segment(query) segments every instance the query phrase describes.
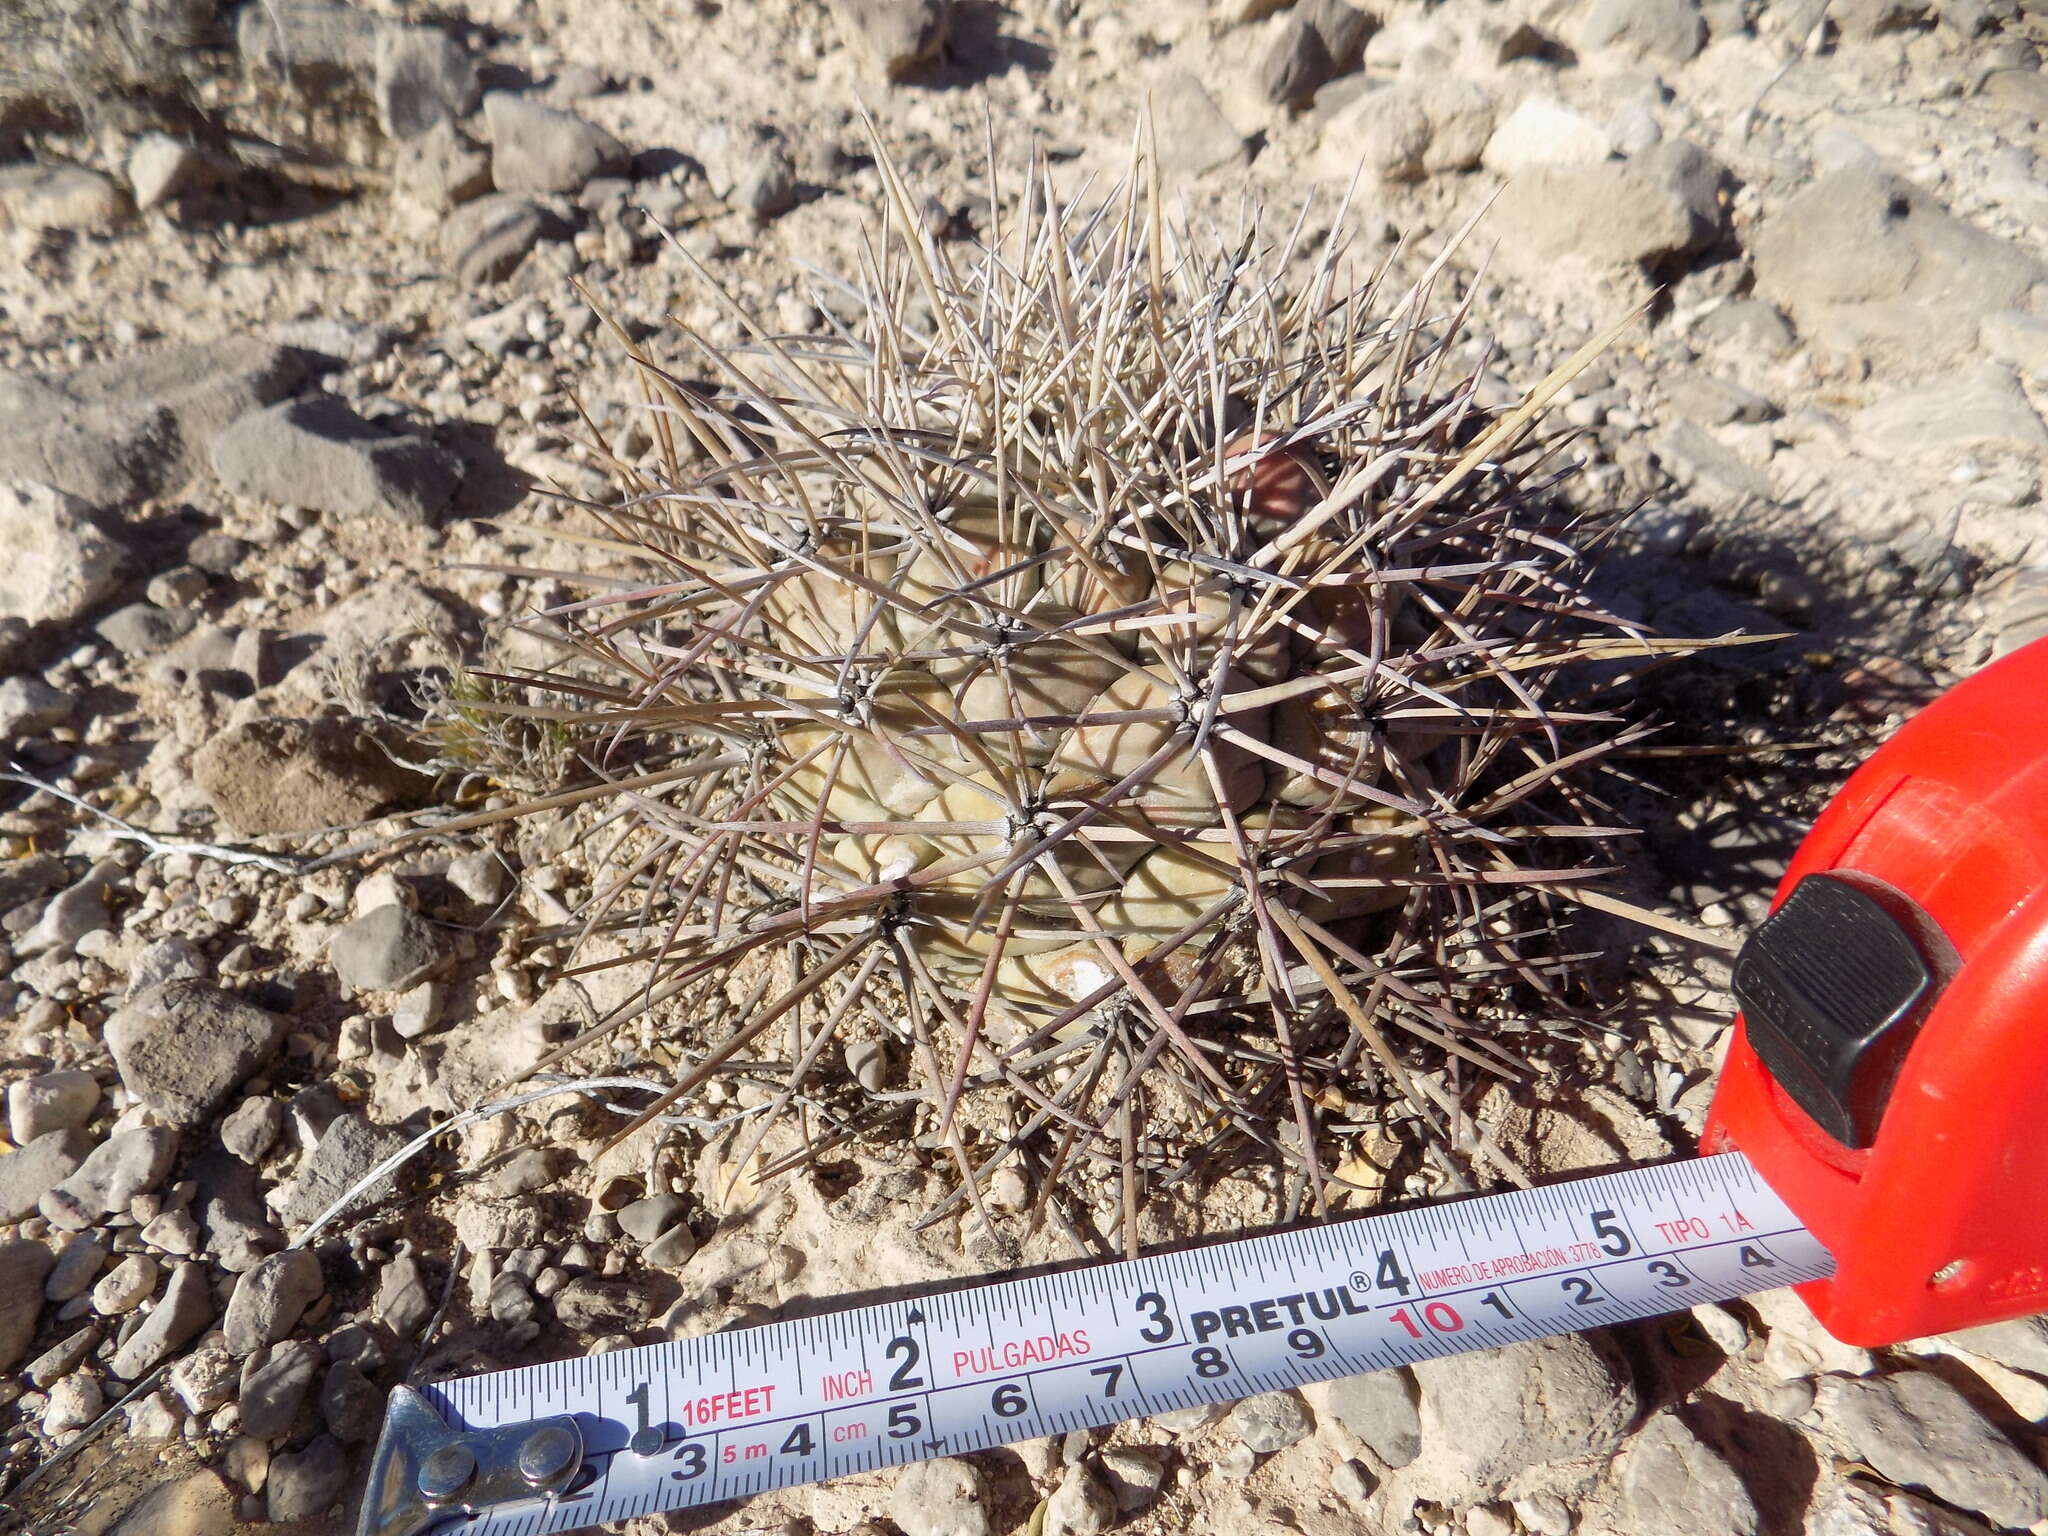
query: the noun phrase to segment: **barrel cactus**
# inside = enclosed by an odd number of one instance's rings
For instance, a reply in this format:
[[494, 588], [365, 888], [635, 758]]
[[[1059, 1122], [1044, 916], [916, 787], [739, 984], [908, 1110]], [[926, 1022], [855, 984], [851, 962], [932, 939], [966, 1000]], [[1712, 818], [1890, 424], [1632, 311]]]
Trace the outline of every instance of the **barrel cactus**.
[[[1168, 221], [1144, 156], [1118, 188], [1072, 204], [1033, 163], [977, 245], [940, 240], [885, 154], [886, 217], [860, 278], [821, 294], [826, 334], [774, 335], [743, 317], [736, 346], [687, 332], [689, 377], [632, 346], [654, 449], [629, 462], [599, 443], [620, 491], [568, 600], [534, 620], [563, 650], [549, 670], [502, 673], [532, 692], [516, 709], [576, 730], [611, 828], [588, 931], [636, 926], [657, 980], [627, 1011], [666, 1003], [688, 1066], [671, 1099], [740, 1062], [780, 1055], [777, 1107], [808, 1116], [800, 1157], [902, 1107], [910, 1089], [864, 1102], [842, 1067], [849, 1042], [893, 1035], [925, 1105], [919, 1131], [959, 1172], [951, 1203], [976, 1203], [995, 1169], [1017, 1154], [1042, 1193], [1080, 1159], [1105, 1159], [1127, 1234], [1143, 1182], [1234, 1146], [1291, 1167], [1297, 1200], [1324, 1205], [1362, 1120], [1402, 1126], [1451, 1179], [1473, 1139], [1455, 1082], [1519, 1071], [1518, 1038], [1575, 1008], [1567, 918], [1619, 835], [1593, 786], [1601, 756], [1640, 732], [1598, 698], [1639, 659], [1678, 649], [1604, 610], [1585, 589], [1586, 552], [1612, 532], [1613, 518], [1566, 511], [1549, 492], [1570, 461], [1538, 413], [1571, 364], [1510, 413], [1488, 412], [1456, 356], [1463, 312], [1437, 304], [1437, 268], [1398, 290], [1384, 272], [1352, 276], [1342, 234], [1210, 242]], [[740, 1006], [709, 1023], [696, 1010], [715, 986]]]

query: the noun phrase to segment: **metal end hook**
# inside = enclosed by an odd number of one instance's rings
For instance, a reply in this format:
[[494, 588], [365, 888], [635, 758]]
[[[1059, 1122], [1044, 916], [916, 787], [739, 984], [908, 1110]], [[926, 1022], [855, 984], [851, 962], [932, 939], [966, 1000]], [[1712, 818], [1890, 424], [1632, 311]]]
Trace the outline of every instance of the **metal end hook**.
[[371, 1467], [356, 1536], [417, 1536], [445, 1517], [554, 1495], [566, 1489], [583, 1467], [584, 1436], [573, 1417], [565, 1416], [474, 1431], [451, 1430], [424, 1394], [404, 1385], [393, 1389]]

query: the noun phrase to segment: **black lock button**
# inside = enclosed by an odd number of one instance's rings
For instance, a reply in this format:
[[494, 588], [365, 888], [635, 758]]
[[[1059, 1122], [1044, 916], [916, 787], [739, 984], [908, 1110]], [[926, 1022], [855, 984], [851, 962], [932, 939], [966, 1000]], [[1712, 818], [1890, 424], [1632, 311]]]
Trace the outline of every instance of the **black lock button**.
[[1857, 1149], [1871, 1145], [1904, 1056], [1940, 984], [1910, 925], [1886, 902], [1842, 878], [1823, 874], [1807, 876], [1744, 944], [1734, 966], [1733, 989], [1745, 1020], [1749, 1045], [1782, 1088], [1813, 1120], [1843, 1145]]

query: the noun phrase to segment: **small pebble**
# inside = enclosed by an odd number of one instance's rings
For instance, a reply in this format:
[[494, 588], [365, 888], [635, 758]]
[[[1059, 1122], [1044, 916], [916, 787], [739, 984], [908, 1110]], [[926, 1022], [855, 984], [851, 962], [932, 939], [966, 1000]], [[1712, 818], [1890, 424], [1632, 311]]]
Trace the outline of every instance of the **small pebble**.
[[1358, 1502], [1370, 1496], [1374, 1487], [1373, 1479], [1364, 1466], [1356, 1459], [1346, 1459], [1338, 1464], [1332, 1471], [1330, 1479], [1332, 1490], [1347, 1501]]
[[1284, 1390], [1257, 1395], [1239, 1402], [1231, 1414], [1231, 1426], [1245, 1446], [1257, 1454], [1270, 1454], [1300, 1441], [1313, 1430], [1313, 1421], [1303, 1400], [1293, 1391]]
[[687, 1211], [687, 1203], [680, 1195], [664, 1194], [636, 1200], [618, 1209], [616, 1214], [620, 1230], [630, 1237], [643, 1243], [651, 1242], [681, 1221]]
[[104, 1392], [96, 1378], [81, 1372], [75, 1372], [52, 1385], [42, 1412], [41, 1426], [45, 1434], [55, 1440], [84, 1427], [98, 1417], [104, 1406]]
[[848, 1042], [844, 1049], [844, 1060], [848, 1071], [868, 1092], [882, 1092], [886, 1087], [888, 1071], [888, 1056], [885, 1044], [880, 1040], [862, 1039]]
[[153, 1293], [160, 1275], [160, 1268], [156, 1261], [144, 1254], [136, 1253], [130, 1255], [98, 1281], [91, 1291], [92, 1309], [104, 1316], [118, 1316], [132, 1311]]
[[62, 1303], [83, 1295], [99, 1275], [108, 1255], [107, 1240], [97, 1233], [83, 1233], [75, 1236], [61, 1249], [45, 1283], [44, 1293], [47, 1300]]
[[50, 1132], [85, 1126], [100, 1102], [101, 1088], [90, 1072], [71, 1070], [41, 1074], [9, 1084], [6, 1096], [9, 1134], [18, 1147]]
[[1224, 1447], [1214, 1460], [1213, 1465], [1218, 1475], [1230, 1481], [1242, 1481], [1248, 1478], [1257, 1466], [1257, 1455], [1241, 1441]]
[[662, 1269], [679, 1269], [695, 1255], [697, 1245], [696, 1238], [686, 1224], [679, 1223], [647, 1245], [641, 1254], [647, 1265]]
[[433, 1030], [440, 1021], [445, 999], [444, 983], [430, 980], [408, 989], [399, 996], [393, 1007], [391, 1018], [393, 1029], [402, 1039], [415, 1039]]
[[1058, 1487], [1047, 1501], [1043, 1536], [1098, 1536], [1116, 1523], [1120, 1512], [1115, 1495], [1093, 1468], [1084, 1462], [1067, 1467]]
[[283, 1102], [266, 1096], [254, 1096], [244, 1100], [221, 1121], [220, 1132], [222, 1142], [229, 1152], [245, 1163], [258, 1164], [269, 1151], [284, 1128], [287, 1112]]
[[1727, 1308], [1715, 1303], [1706, 1303], [1691, 1308], [1691, 1315], [1702, 1331], [1724, 1354], [1733, 1355], [1738, 1354], [1749, 1344], [1750, 1334], [1747, 1325]]
[[537, 1191], [557, 1181], [566, 1170], [568, 1155], [565, 1149], [555, 1148], [527, 1147], [513, 1154], [492, 1176], [492, 1188], [502, 1198], [517, 1198]]

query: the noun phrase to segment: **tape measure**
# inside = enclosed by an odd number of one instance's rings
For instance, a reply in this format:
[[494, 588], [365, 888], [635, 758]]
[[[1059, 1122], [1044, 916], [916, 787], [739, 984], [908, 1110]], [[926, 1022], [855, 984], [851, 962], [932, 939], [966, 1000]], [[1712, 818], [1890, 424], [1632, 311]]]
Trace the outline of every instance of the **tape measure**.
[[464, 1536], [536, 1536], [1108, 1423], [1651, 1314], [1827, 1274], [1831, 1260], [1740, 1153], [1724, 1155], [972, 1288], [792, 1321], [396, 1391], [362, 1512], [362, 1536], [414, 1536], [446, 1513], [474, 1512]]
[[1919, 714], [1861, 768], [1819, 819], [1735, 967], [1738, 1022], [1699, 1158], [1124, 1261], [988, 1283], [749, 1329], [394, 1390], [361, 1511], [360, 1536], [410, 1536], [445, 1524], [472, 1536], [539, 1536], [1586, 1328], [1794, 1283], [1831, 1333], [1873, 1346], [2048, 1308], [2048, 942], [2048, 640], [1988, 667]]

